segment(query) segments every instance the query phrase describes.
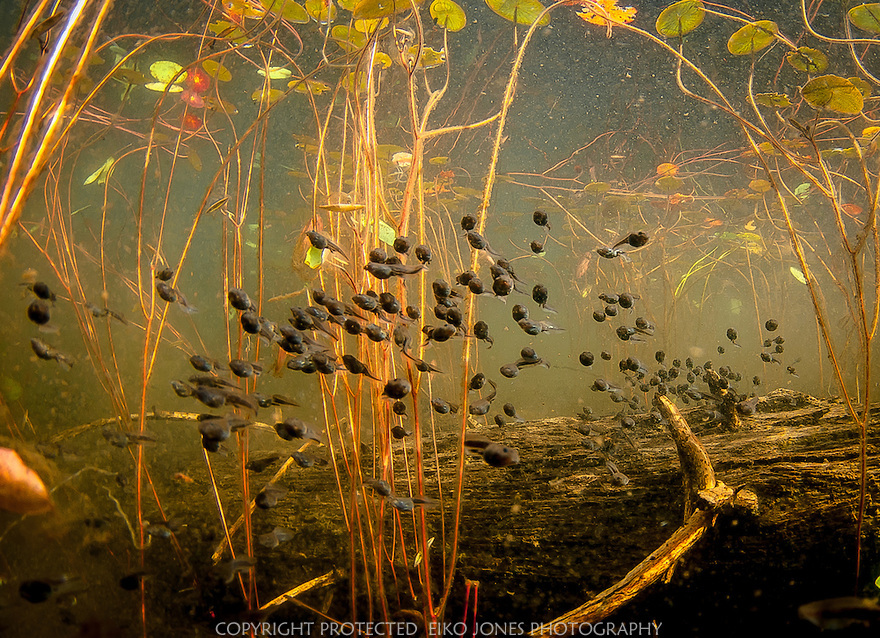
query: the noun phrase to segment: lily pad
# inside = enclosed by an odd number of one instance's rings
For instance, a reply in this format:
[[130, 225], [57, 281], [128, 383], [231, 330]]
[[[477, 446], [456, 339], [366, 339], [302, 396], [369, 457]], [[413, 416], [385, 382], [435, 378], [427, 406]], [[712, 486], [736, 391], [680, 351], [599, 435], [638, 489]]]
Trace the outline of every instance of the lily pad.
[[846, 114], [855, 114], [860, 113], [864, 105], [863, 96], [857, 87], [847, 79], [833, 75], [824, 75], [813, 79], [801, 88], [801, 94], [808, 103], [815, 108], [822, 108]]
[[373, 66], [378, 67], [382, 69], [386, 69], [391, 67], [393, 62], [390, 56], [386, 53], [381, 51], [377, 51], [374, 56], [373, 61]]
[[182, 66], [172, 61], [156, 61], [150, 67], [150, 73], [156, 80], [164, 85], [169, 83], [173, 80], [177, 83], [183, 82], [186, 78], [186, 73], [182, 73], [178, 76], [177, 74], [182, 70]]
[[749, 184], [749, 188], [754, 191], [758, 193], [765, 193], [771, 189], [771, 185], [769, 181], [762, 179], [753, 179]]
[[786, 60], [796, 69], [809, 73], [820, 73], [828, 67], [828, 61], [827, 57], [822, 51], [804, 46], [797, 49], [786, 54]]
[[303, 6], [292, 0], [276, 0], [268, 8], [269, 12], [286, 20], [292, 23], [303, 24], [308, 23], [310, 19], [309, 15]]
[[467, 23], [467, 19], [464, 10], [457, 3], [452, 0], [434, 0], [430, 6], [430, 15], [439, 26], [450, 32], [455, 32], [459, 31], [465, 27]]
[[748, 55], [761, 50], [773, 43], [778, 32], [778, 27], [775, 22], [767, 20], [763, 20], [747, 24], [735, 32], [729, 39], [727, 45], [729, 52], [734, 55]]
[[607, 192], [611, 187], [610, 183], [598, 181], [600, 182], [592, 182], [586, 185], [583, 190], [586, 192], [591, 193], [602, 194]]
[[618, 0], [599, 0], [596, 3], [598, 10], [594, 10], [591, 4], [583, 4], [584, 9], [576, 13], [577, 16], [588, 23], [600, 26], [608, 26], [617, 22], [627, 24], [633, 21], [637, 12], [636, 7], [621, 7], [617, 5]]
[[677, 192], [684, 184], [683, 180], [674, 176], [667, 176], [661, 177], [655, 181], [655, 186], [662, 192], [671, 194]]
[[311, 269], [317, 269], [322, 263], [324, 250], [315, 248], [314, 246], [310, 246], [306, 253], [305, 262]]
[[279, 79], [288, 79], [292, 74], [291, 70], [281, 67], [268, 67], [268, 70], [264, 69], [258, 69], [257, 73], [264, 77], [268, 76], [270, 80]]
[[[429, 46], [424, 47], [422, 47], [421, 56], [419, 60], [419, 66], [426, 69], [433, 68], [442, 65], [445, 61], [445, 50], [436, 50]], [[418, 46], [411, 46], [408, 52], [410, 59], [413, 59], [418, 53]]]
[[251, 95], [251, 99], [255, 102], [262, 102], [267, 104], [271, 104], [275, 102], [283, 96], [284, 92], [278, 89], [264, 87], [264, 88], [255, 90]]
[[331, 0], [306, 0], [304, 8], [310, 17], [320, 24], [326, 24], [334, 21], [337, 14], [337, 9]]
[[230, 71], [223, 65], [213, 60], [204, 60], [202, 63], [202, 67], [209, 75], [217, 80], [224, 82], [229, 82], [232, 78]]
[[862, 79], [858, 77], [851, 77], [847, 80], [852, 84], [858, 89], [864, 99], [868, 98], [872, 92], [872, 86]]
[[847, 13], [848, 18], [851, 23], [858, 28], [875, 34], [880, 33], [880, 3], [868, 3], [851, 8]]
[[680, 0], [662, 11], [656, 22], [655, 28], [660, 35], [669, 38], [680, 38], [700, 26], [705, 16], [704, 4], [699, 0]]
[[288, 88], [294, 88], [295, 91], [303, 94], [310, 93], [314, 95], [319, 95], [330, 90], [331, 86], [321, 81], [310, 79], [306, 79], [302, 80], [294, 80], [288, 83]]
[[331, 38], [341, 47], [347, 52], [352, 53], [363, 49], [367, 42], [367, 37], [361, 32], [346, 25], [340, 25], [333, 26], [330, 33]]
[[779, 93], [760, 93], [755, 95], [755, 100], [759, 105], [775, 108], [786, 108], [791, 106], [791, 102], [787, 95]]
[[377, 29], [384, 29], [389, 23], [388, 18], [375, 19], [362, 19], [354, 21], [354, 27], [356, 31], [365, 34], [371, 34]]
[[169, 93], [179, 93], [184, 91], [183, 87], [177, 84], [167, 84], [160, 82], [150, 82], [146, 84], [143, 87], [149, 90], [157, 92], [164, 92], [167, 88]]
[[[409, 0], [360, 0], [355, 8], [353, 14], [356, 19], [370, 19], [381, 18], [401, 13], [410, 9], [413, 5]], [[414, 4], [417, 6], [424, 0], [415, 0]]]
[[378, 222], [379, 227], [378, 236], [379, 240], [388, 245], [393, 245], [396, 238], [396, 231], [389, 225], [380, 219]]
[[[510, 21], [525, 25], [531, 25], [545, 9], [544, 5], [537, 0], [485, 0], [490, 9], [500, 16]], [[550, 17], [547, 13], [538, 24], [540, 26], [546, 26], [550, 21]]]
[[113, 78], [121, 82], [134, 85], [146, 84], [150, 81], [145, 75], [134, 69], [121, 67], [114, 71], [112, 75]]

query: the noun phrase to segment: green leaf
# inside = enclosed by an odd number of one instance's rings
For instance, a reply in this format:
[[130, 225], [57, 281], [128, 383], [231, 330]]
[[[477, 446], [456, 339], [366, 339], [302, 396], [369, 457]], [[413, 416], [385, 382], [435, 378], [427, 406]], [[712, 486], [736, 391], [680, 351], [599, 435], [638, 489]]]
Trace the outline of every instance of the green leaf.
[[727, 45], [729, 52], [734, 55], [748, 55], [761, 50], [773, 43], [778, 32], [778, 28], [775, 22], [767, 20], [761, 20], [744, 26], [733, 34], [729, 39]]
[[667, 175], [656, 180], [655, 185], [662, 192], [669, 194], [676, 192], [682, 187], [684, 183], [682, 179], [672, 176]]
[[366, 46], [367, 38], [364, 34], [346, 25], [337, 25], [331, 28], [330, 35], [337, 43], [341, 47], [348, 52], [356, 52]]
[[378, 224], [379, 226], [379, 230], [378, 234], [379, 240], [388, 245], [393, 245], [396, 238], [396, 233], [394, 229], [382, 220], [379, 220]]
[[177, 75], [182, 69], [181, 65], [171, 61], [156, 61], [150, 67], [151, 75], [158, 81], [164, 84], [169, 84], [173, 78], [177, 84], [186, 81], [187, 73], [181, 73], [178, 77]]
[[805, 182], [798, 185], [794, 190], [794, 195], [799, 199], [805, 199], [808, 195], [810, 191], [811, 187], [810, 183]]
[[[531, 25], [538, 17], [545, 8], [538, 0], [485, 0], [490, 9], [500, 16], [510, 21], [525, 25]], [[545, 27], [550, 21], [549, 14], [544, 16], [538, 24]]]
[[335, 20], [337, 13], [336, 5], [330, 0], [306, 0], [304, 8], [308, 15], [313, 19], [320, 24], [328, 24]]
[[864, 99], [868, 98], [872, 92], [872, 87], [864, 80], [858, 77], [851, 77], [847, 80], [856, 87], [859, 91]]
[[268, 9], [269, 12], [286, 20], [292, 23], [305, 24], [309, 22], [309, 15], [303, 6], [292, 0], [275, 0], [270, 5]]
[[84, 185], [89, 185], [93, 183], [104, 184], [115, 160], [113, 157], [109, 157], [97, 170], [87, 177], [83, 184]]
[[847, 12], [848, 20], [855, 26], [860, 29], [874, 33], [880, 34], [880, 3], [864, 4], [854, 7]]
[[584, 187], [584, 191], [589, 193], [593, 193], [602, 194], [607, 192], [611, 187], [610, 183], [598, 181], [600, 182], [592, 182], [588, 184]]
[[832, 75], [824, 75], [813, 79], [801, 88], [801, 94], [808, 103], [815, 108], [822, 108], [846, 114], [858, 114], [864, 106], [863, 96], [857, 87], [847, 79]]
[[793, 266], [789, 268], [793, 277], [798, 280], [801, 284], [807, 285], [808, 282], [806, 277], [802, 271], [798, 268]]
[[452, 0], [434, 0], [430, 6], [430, 13], [432, 17], [438, 25], [450, 32], [455, 32], [459, 31], [465, 27], [467, 23], [467, 19], [464, 11], [457, 3]]
[[787, 95], [779, 93], [760, 93], [755, 95], [755, 100], [759, 105], [775, 108], [786, 108], [791, 106], [791, 102]]
[[322, 263], [324, 250], [315, 248], [314, 246], [310, 246], [306, 253], [305, 262], [311, 269], [317, 269]]
[[820, 73], [828, 67], [828, 60], [826, 55], [821, 51], [808, 47], [799, 47], [796, 51], [792, 51], [786, 54], [786, 60], [796, 69], [809, 73]]
[[699, 0], [681, 0], [663, 9], [654, 26], [659, 34], [668, 38], [680, 38], [700, 26], [705, 16], [704, 4]]
[[[412, 5], [410, 0], [360, 0], [355, 8], [353, 14], [356, 19], [374, 19], [389, 16], [409, 10]], [[424, 0], [415, 0], [414, 4], [417, 6]]]

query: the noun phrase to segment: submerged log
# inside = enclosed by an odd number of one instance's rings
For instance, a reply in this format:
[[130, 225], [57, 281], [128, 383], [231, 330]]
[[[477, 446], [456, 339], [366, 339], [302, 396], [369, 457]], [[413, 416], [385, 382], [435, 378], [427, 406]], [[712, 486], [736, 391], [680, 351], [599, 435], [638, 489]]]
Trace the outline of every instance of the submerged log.
[[[546, 621], [572, 609], [615, 582], [666, 541], [682, 521], [685, 504], [682, 475], [674, 444], [661, 426], [642, 423], [625, 432], [615, 420], [605, 419], [586, 423], [576, 419], [558, 418], [479, 430], [488, 437], [519, 448], [522, 463], [505, 471], [478, 465], [468, 466], [463, 517], [461, 572], [467, 578], [484, 582], [480, 593], [488, 615], [528, 622]], [[758, 495], [757, 515], [728, 519], [704, 539], [697, 554], [686, 557], [671, 586], [655, 585], [656, 601], [665, 601], [669, 591], [685, 590], [690, 601], [719, 592], [746, 585], [745, 597], [754, 613], [755, 604], [786, 605], [773, 611], [781, 626], [797, 623], [796, 606], [814, 599], [852, 593], [855, 569], [855, 541], [859, 478], [858, 432], [843, 403], [778, 389], [758, 402], [756, 415], [742, 419], [735, 431], [701, 423], [701, 409], [683, 413], [708, 452], [718, 479], [734, 489], [744, 487]], [[868, 433], [868, 499], [862, 547], [863, 587], [880, 573], [880, 511], [877, 504], [880, 473], [880, 434], [874, 409]], [[629, 480], [626, 485], [605, 466], [609, 457]], [[698, 575], [717, 570], [714, 582], [707, 584]], [[766, 594], [772, 588], [785, 590], [788, 595]], [[604, 446], [612, 451], [606, 454], [589, 449]]]

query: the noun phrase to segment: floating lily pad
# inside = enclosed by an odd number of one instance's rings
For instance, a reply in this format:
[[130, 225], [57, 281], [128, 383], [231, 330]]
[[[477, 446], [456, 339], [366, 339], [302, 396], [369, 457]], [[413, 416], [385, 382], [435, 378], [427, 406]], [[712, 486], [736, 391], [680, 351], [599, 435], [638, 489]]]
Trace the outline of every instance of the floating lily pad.
[[314, 246], [310, 246], [306, 253], [305, 262], [311, 269], [317, 269], [322, 263], [324, 250], [315, 248]]
[[[414, 5], [408, 0], [361, 0], [354, 9], [353, 14], [356, 19], [369, 19], [382, 18], [409, 10]], [[414, 4], [417, 6], [424, 0], [415, 0]]]
[[173, 80], [177, 83], [183, 82], [186, 78], [186, 72], [182, 73], [178, 76], [177, 74], [182, 70], [182, 66], [172, 61], [156, 61], [150, 67], [150, 73], [157, 81], [163, 84], [168, 84]]
[[294, 80], [288, 83], [288, 88], [294, 88], [295, 91], [303, 94], [310, 93], [314, 95], [319, 95], [330, 90], [331, 86], [321, 81], [310, 79], [306, 79], [302, 80]]
[[269, 67], [268, 70], [262, 68], [257, 70], [258, 74], [264, 77], [268, 76], [270, 80], [279, 79], [288, 79], [292, 74], [291, 70], [281, 67]]
[[735, 32], [729, 39], [727, 45], [729, 52], [734, 55], [748, 55], [761, 50], [772, 44], [778, 31], [778, 27], [775, 22], [767, 20], [761, 20], [744, 26]]
[[213, 60], [204, 60], [202, 63], [202, 68], [212, 77], [219, 81], [226, 82], [230, 81], [232, 78], [231, 74], [227, 68], [221, 64]]
[[775, 108], [786, 108], [791, 106], [791, 102], [787, 95], [779, 93], [760, 93], [755, 95], [755, 100], [759, 105]]
[[600, 181], [598, 182], [592, 182], [586, 185], [583, 190], [586, 192], [591, 193], [602, 194], [610, 190], [611, 186], [609, 183]]
[[859, 90], [863, 98], [867, 98], [871, 95], [872, 91], [872, 86], [862, 79], [858, 77], [851, 77], [847, 80]]
[[371, 34], [377, 29], [384, 29], [389, 23], [388, 18], [378, 18], [376, 19], [362, 19], [354, 21], [354, 27], [356, 31], [366, 34]]
[[665, 162], [658, 165], [656, 169], [657, 175], [661, 177], [668, 176], [676, 176], [679, 171], [678, 165], [669, 162]]
[[358, 93], [362, 92], [366, 89], [367, 83], [367, 77], [365, 72], [356, 73], [355, 71], [351, 71], [342, 78], [341, 82], [342, 86], [347, 90], [351, 92]]
[[596, 4], [599, 6], [599, 10], [593, 10], [592, 5], [583, 4], [583, 10], [576, 13], [577, 16], [586, 22], [600, 26], [607, 26], [614, 21], [627, 24], [633, 21], [637, 12], [636, 7], [621, 7], [617, 5], [617, 0], [599, 0]]
[[396, 232], [390, 225], [379, 219], [378, 224], [379, 228], [378, 235], [379, 240], [388, 245], [393, 245], [396, 238]]
[[699, 0], [680, 0], [662, 11], [656, 22], [655, 28], [660, 35], [669, 38], [679, 38], [699, 27], [705, 16], [704, 4]]
[[306, 0], [304, 8], [310, 17], [321, 24], [326, 24], [334, 21], [337, 14], [337, 9], [331, 0]]
[[[526, 25], [531, 25], [545, 9], [544, 5], [537, 0], [485, 0], [490, 9], [500, 16], [510, 21]], [[538, 24], [545, 27], [550, 21], [549, 14], [544, 16]]]
[[822, 51], [804, 46], [797, 49], [786, 54], [786, 60], [796, 69], [809, 73], [819, 73], [825, 70], [828, 66], [828, 61], [827, 57]]
[[[424, 47], [422, 47], [421, 56], [419, 60], [419, 66], [426, 69], [436, 67], [442, 65], [445, 61], [445, 50], [436, 50], [429, 46]], [[418, 53], [418, 47], [414, 46], [409, 49], [409, 54], [413, 59]]]
[[269, 12], [286, 20], [292, 23], [303, 24], [308, 23], [310, 19], [309, 15], [303, 6], [292, 0], [275, 0], [268, 8]]
[[808, 103], [815, 108], [822, 108], [846, 114], [855, 114], [860, 113], [864, 105], [863, 97], [860, 91], [850, 80], [834, 75], [824, 75], [813, 79], [801, 88], [801, 94]]
[[228, 21], [223, 20], [219, 20], [208, 24], [208, 30], [215, 34], [219, 38], [226, 38], [234, 42], [239, 42], [245, 40], [245, 32], [238, 25]]
[[771, 189], [771, 185], [769, 181], [762, 179], [753, 179], [749, 184], [749, 188], [754, 191], [758, 193], [765, 193]]
[[341, 47], [347, 52], [352, 53], [363, 49], [367, 42], [367, 37], [362, 33], [345, 25], [340, 25], [333, 26], [330, 32], [331, 38]]
[[851, 8], [847, 13], [849, 21], [855, 26], [860, 29], [874, 33], [880, 33], [880, 3], [867, 3]]
[[251, 95], [251, 99], [255, 102], [262, 102], [268, 104], [272, 104], [282, 97], [284, 92], [278, 89], [264, 87], [264, 88], [255, 90]]
[[655, 185], [661, 192], [668, 193], [675, 193], [682, 187], [684, 183], [682, 179], [672, 176], [664, 176], [655, 181]]
[[184, 88], [177, 84], [167, 84], [160, 82], [150, 82], [144, 85], [144, 87], [149, 90], [157, 92], [164, 92], [167, 88], [169, 93], [178, 93], [183, 92]]
[[455, 32], [459, 31], [465, 27], [467, 23], [467, 19], [464, 11], [457, 3], [452, 0], [434, 0], [430, 6], [430, 15], [439, 26], [451, 32]]
[[382, 69], [390, 68], [393, 62], [389, 55], [381, 51], [377, 51], [374, 56], [373, 61], [373, 65]]
[[809, 195], [811, 187], [811, 183], [805, 182], [798, 185], [793, 191], [795, 196], [799, 199], [804, 199]]
[[149, 79], [143, 74], [133, 69], [132, 69], [122, 67], [113, 72], [112, 77], [124, 83], [136, 85], [149, 83]]

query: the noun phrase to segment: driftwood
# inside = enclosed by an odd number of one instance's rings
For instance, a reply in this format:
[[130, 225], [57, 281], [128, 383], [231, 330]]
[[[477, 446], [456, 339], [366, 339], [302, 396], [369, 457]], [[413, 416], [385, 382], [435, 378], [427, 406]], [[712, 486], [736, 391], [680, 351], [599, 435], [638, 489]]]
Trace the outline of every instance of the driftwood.
[[[523, 620], [555, 618], [615, 583], [670, 538], [688, 507], [676, 447], [662, 426], [643, 423], [625, 433], [611, 418], [585, 424], [577, 419], [561, 418], [484, 429], [483, 434], [519, 448], [522, 463], [506, 472], [475, 466], [468, 468], [464, 517], [462, 574], [483, 583], [481, 594], [493, 617], [504, 613]], [[726, 574], [753, 573], [757, 583], [774, 564], [791, 562], [786, 552], [829, 554], [829, 543], [849, 559], [838, 566], [849, 575], [844, 593], [851, 593], [855, 559], [855, 525], [858, 496], [858, 433], [843, 404], [779, 389], [759, 401], [756, 415], [742, 419], [737, 430], [725, 430], [717, 424], [702, 424], [701, 409], [684, 412], [709, 455], [717, 478], [733, 489], [747, 488], [757, 496], [756, 515], [737, 514], [734, 522], [741, 525], [739, 563], [722, 566]], [[869, 505], [863, 539], [877, 539], [880, 525], [876, 502], [880, 472], [880, 432], [873, 418], [868, 433], [868, 467]], [[606, 466], [603, 455], [586, 447], [590, 438], [594, 447], [611, 440], [615, 449], [610, 456], [630, 483], [621, 486]], [[877, 565], [877, 542], [864, 542], [862, 565]], [[582, 433], [592, 428], [592, 437]]]

